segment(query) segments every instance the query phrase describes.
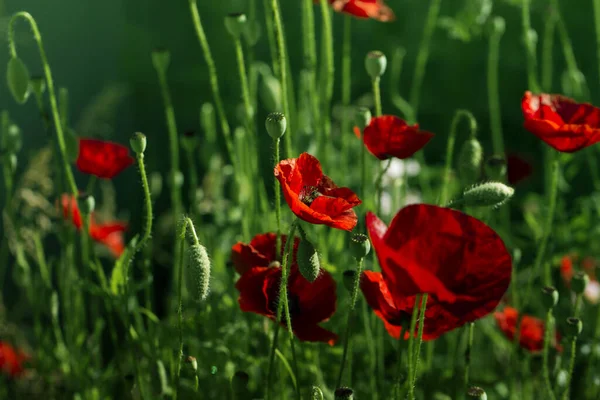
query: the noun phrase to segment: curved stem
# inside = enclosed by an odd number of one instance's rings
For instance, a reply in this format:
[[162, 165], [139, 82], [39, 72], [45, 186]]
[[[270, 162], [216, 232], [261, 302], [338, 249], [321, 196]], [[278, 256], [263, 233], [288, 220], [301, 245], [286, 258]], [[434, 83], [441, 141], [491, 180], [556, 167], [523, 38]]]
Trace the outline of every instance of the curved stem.
[[350, 308], [348, 314], [346, 326], [344, 339], [342, 360], [338, 377], [337, 382], [335, 387], [337, 388], [341, 387], [342, 379], [348, 351], [350, 339], [352, 318], [355, 308], [356, 303], [358, 296], [359, 287], [363, 266], [363, 258], [358, 260], [358, 265], [356, 271], [356, 275], [354, 280], [352, 289], [351, 298]]
[[556, 397], [552, 388], [552, 383], [550, 379], [550, 374], [548, 366], [548, 355], [550, 339], [551, 332], [553, 331], [553, 323], [552, 308], [550, 308], [547, 313], [546, 318], [544, 334], [543, 350], [542, 371], [545, 387], [548, 395], [548, 399], [552, 400], [556, 400]]
[[142, 249], [151, 236], [152, 230], [153, 213], [150, 189], [145, 168], [144, 157], [144, 153], [137, 154], [137, 162], [142, 183], [142, 187], [144, 192], [144, 209], [145, 213], [142, 230], [142, 239], [137, 243], [135, 252], [136, 252]]
[[14, 25], [17, 19], [22, 18], [28, 22], [32, 30], [34, 38], [38, 46], [38, 50], [41, 60], [48, 91], [52, 117], [54, 123], [64, 171], [72, 196], [77, 196], [77, 186], [67, 156], [63, 128], [58, 110], [58, 105], [55, 92], [54, 83], [40, 33], [36, 22], [32, 16], [26, 12], [18, 12], [11, 17], [8, 28], [8, 37], [10, 53], [12, 57], [17, 57], [16, 46], [14, 39]]
[[477, 126], [477, 121], [471, 112], [467, 110], [457, 110], [452, 121], [446, 149], [446, 160], [443, 179], [440, 200], [440, 204], [447, 204], [448, 186], [450, 179], [451, 169], [453, 161], [453, 157], [457, 128], [462, 118], [466, 118], [469, 122], [470, 130], [470, 137], [473, 138], [476, 136]]

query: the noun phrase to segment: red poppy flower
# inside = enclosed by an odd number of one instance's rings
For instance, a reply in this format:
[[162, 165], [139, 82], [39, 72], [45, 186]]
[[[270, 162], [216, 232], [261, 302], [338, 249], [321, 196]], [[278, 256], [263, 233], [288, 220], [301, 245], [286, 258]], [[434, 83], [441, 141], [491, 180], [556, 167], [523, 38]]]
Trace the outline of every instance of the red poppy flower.
[[[329, 0], [330, 5], [331, 4], [335, 11], [347, 14], [360, 18], [369, 18], [384, 22], [395, 21], [395, 16], [392, 10], [385, 4], [383, 0]], [[319, 0], [315, 0], [316, 4]]]
[[[327, 320], [332, 316], [336, 308], [336, 285], [332, 277], [327, 271], [323, 270], [317, 279], [312, 284], [302, 276], [297, 268], [291, 268], [288, 287], [288, 297], [293, 331], [300, 341], [324, 342], [334, 345], [337, 339], [337, 335], [317, 325]], [[272, 320], [276, 320], [277, 304], [281, 275], [281, 267], [253, 267], [245, 272], [236, 283], [236, 287], [240, 293], [238, 301], [242, 311], [255, 313], [266, 316]]]
[[[428, 132], [419, 130], [418, 124], [410, 126], [403, 120], [398, 117], [390, 115], [384, 115], [384, 116], [372, 118], [369, 124], [364, 130], [364, 143], [368, 150], [376, 157], [381, 160], [385, 160], [394, 157], [401, 159], [408, 158], [421, 149], [429, 142], [434, 135]], [[355, 126], [355, 133], [358, 138], [361, 138], [360, 130]]]
[[[276, 254], [276, 233], [257, 234], [248, 245], [240, 242], [236, 243], [232, 248], [232, 261], [237, 272], [241, 275], [253, 267], [268, 267], [272, 262], [281, 259]], [[298, 246], [300, 242], [300, 238], [295, 238], [292, 259], [292, 265], [296, 265], [296, 257]], [[287, 240], [287, 235], [281, 235], [281, 246], [279, 254], [283, 253], [284, 247]]]
[[382, 274], [366, 273], [361, 288], [367, 300], [378, 316], [385, 321], [389, 334], [399, 337], [401, 324], [412, 312], [415, 296], [420, 293], [429, 293], [424, 330], [425, 337], [431, 339], [464, 324], [478, 319], [493, 311], [508, 288], [511, 276], [511, 258], [503, 242], [495, 232], [481, 221], [455, 210], [430, 205], [418, 204], [407, 206], [398, 212], [389, 228], [372, 213], [368, 213], [366, 221], [370, 236], [382, 270]]
[[525, 119], [525, 128], [555, 149], [562, 152], [572, 153], [594, 144], [600, 141], [600, 109], [588, 103], [577, 103], [573, 100], [563, 96], [546, 94], [535, 95], [527, 91], [522, 100], [522, 109]]
[[296, 159], [283, 160], [274, 168], [274, 174], [280, 183], [287, 203], [294, 214], [303, 220], [313, 224], [323, 224], [335, 228], [350, 231], [357, 225], [357, 217], [352, 208], [359, 205], [361, 201], [356, 194], [348, 188], [336, 186], [333, 181], [322, 172], [320, 162], [313, 156], [307, 153], [303, 153]]
[[[539, 352], [543, 350], [544, 333], [545, 325], [543, 321], [532, 316], [524, 315], [521, 320], [519, 343], [521, 347], [531, 352]], [[505, 307], [503, 311], [495, 312], [494, 316], [500, 328], [504, 334], [509, 340], [513, 341], [515, 336], [519, 317], [518, 311], [511, 307]], [[558, 344], [560, 340], [560, 336], [557, 332], [552, 344], [558, 351], [562, 351], [562, 347]]]
[[23, 364], [28, 358], [26, 355], [19, 351], [15, 350], [12, 346], [5, 342], [0, 341], [0, 370], [9, 376], [15, 378], [19, 376], [24, 372], [24, 368]]
[[110, 142], [93, 139], [79, 139], [79, 152], [76, 164], [78, 169], [82, 172], [94, 175], [100, 178], [111, 179], [135, 162], [134, 158], [130, 156], [128, 147], [118, 144]]
[[507, 179], [509, 184], [514, 185], [520, 182], [529, 177], [532, 173], [533, 169], [532, 165], [528, 161], [521, 157], [512, 153], [507, 156]]
[[[115, 257], [120, 256], [125, 249], [123, 233], [127, 230], [127, 224], [123, 222], [118, 221], [106, 223], [98, 224], [95, 220], [93, 212], [91, 216], [91, 221], [89, 229], [89, 236], [95, 241], [102, 244], [108, 248]], [[61, 198], [61, 204], [64, 219], [70, 219], [75, 227], [80, 230], [82, 226], [82, 217], [75, 198], [64, 193]]]

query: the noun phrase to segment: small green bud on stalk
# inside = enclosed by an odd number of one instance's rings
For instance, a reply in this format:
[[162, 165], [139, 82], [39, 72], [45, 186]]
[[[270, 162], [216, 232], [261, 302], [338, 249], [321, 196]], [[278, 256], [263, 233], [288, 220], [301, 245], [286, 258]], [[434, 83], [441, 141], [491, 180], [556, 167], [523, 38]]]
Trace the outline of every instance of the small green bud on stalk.
[[384, 53], [380, 51], [372, 51], [367, 54], [365, 60], [365, 67], [367, 72], [372, 79], [376, 79], [381, 77], [385, 72], [387, 65], [387, 59]]
[[280, 139], [284, 134], [286, 130], [287, 126], [287, 122], [284, 114], [277, 112], [273, 112], [275, 113], [271, 113], [267, 116], [265, 124], [267, 132], [273, 139]]
[[467, 391], [468, 398], [476, 400], [487, 400], [487, 396], [485, 391], [480, 387], [472, 386], [474, 387], [470, 387]]
[[362, 259], [368, 255], [370, 251], [371, 247], [370, 241], [367, 235], [363, 234], [352, 234], [350, 242], [350, 251], [353, 257], [358, 260]]
[[186, 364], [190, 365], [190, 366], [194, 372], [195, 373], [196, 373], [198, 369], [198, 365], [197, 360], [195, 357], [191, 356], [187, 356], [185, 360]]
[[559, 294], [556, 288], [549, 286], [542, 288], [542, 301], [547, 309], [551, 309], [555, 307], [557, 305], [559, 298]]
[[27, 100], [30, 93], [30, 75], [27, 67], [21, 59], [15, 56], [10, 58], [7, 68], [7, 83], [10, 91], [13, 97], [18, 104], [24, 104]]
[[352, 389], [348, 387], [340, 387], [335, 390], [334, 395], [335, 400], [352, 400], [354, 399], [353, 394], [354, 394], [353, 389]]
[[138, 155], [143, 154], [146, 148], [147, 142], [146, 136], [143, 133], [139, 132], [135, 132], [130, 139], [130, 145], [133, 151]]
[[324, 400], [324, 396], [322, 390], [317, 386], [313, 386], [311, 389], [311, 400]]
[[579, 318], [571, 317], [567, 319], [567, 332], [568, 336], [572, 337], [576, 337], [580, 335], [582, 331], [583, 327], [583, 323], [582, 322]]
[[369, 125], [372, 118], [372, 116], [371, 112], [368, 108], [364, 107], [358, 107], [355, 112], [354, 118], [354, 122], [356, 126], [360, 129], [361, 133], [361, 135], [365, 128]]
[[320, 272], [320, 263], [319, 256], [315, 248], [311, 242], [307, 240], [303, 239], [298, 246], [297, 259], [299, 269], [303, 277], [307, 279], [310, 282], [314, 282], [317, 278]]
[[4, 141], [5, 146], [4, 150], [10, 153], [17, 153], [21, 150], [22, 146], [22, 136], [20, 128], [16, 124], [12, 124], [8, 127]]
[[495, 181], [504, 181], [507, 173], [507, 163], [504, 156], [498, 155], [494, 155], [487, 159], [485, 163], [484, 168], [485, 174], [488, 179]]
[[85, 194], [80, 194], [77, 199], [78, 207], [82, 214], [87, 215], [91, 214], [94, 211], [95, 207], [95, 199], [92, 195], [83, 193]]
[[152, 51], [152, 61], [154, 66], [157, 71], [166, 72], [170, 64], [170, 52], [163, 48], [158, 48]]
[[574, 274], [574, 275], [571, 282], [571, 287], [574, 293], [577, 294], [583, 294], [589, 282], [589, 277], [586, 273], [582, 272], [578, 272]]
[[343, 282], [344, 286], [349, 293], [352, 293], [354, 287], [354, 283], [356, 279], [356, 274], [358, 273], [354, 270], [347, 270], [343, 272]]
[[465, 141], [460, 151], [458, 169], [460, 178], [465, 185], [473, 184], [474, 182], [478, 181], [481, 171], [481, 165], [483, 158], [483, 149], [479, 141], [475, 138], [471, 138]]
[[203, 301], [208, 297], [209, 290], [211, 263], [205, 247], [198, 243], [188, 246], [187, 253], [189, 262], [189, 266], [188, 270], [189, 274], [188, 287], [193, 296], [196, 301]]
[[225, 18], [225, 26], [230, 35], [235, 39], [238, 40], [241, 36], [243, 32], [246, 28], [247, 18], [244, 13], [230, 13]]
[[466, 206], [479, 207], [499, 207], [510, 199], [514, 193], [514, 189], [499, 182], [488, 182], [476, 185], [464, 191], [462, 198], [456, 202]]

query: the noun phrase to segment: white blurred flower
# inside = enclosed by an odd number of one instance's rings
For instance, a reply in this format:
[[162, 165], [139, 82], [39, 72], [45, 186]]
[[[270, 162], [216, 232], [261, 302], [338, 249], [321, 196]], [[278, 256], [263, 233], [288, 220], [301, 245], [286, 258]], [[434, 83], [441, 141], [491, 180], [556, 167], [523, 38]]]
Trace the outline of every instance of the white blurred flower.
[[420, 192], [415, 190], [408, 190], [403, 199], [399, 201], [387, 191], [383, 191], [380, 198], [382, 215], [387, 216], [391, 216], [393, 215], [402, 208], [408, 205], [422, 203], [422, 198]]
[[584, 292], [584, 296], [589, 302], [593, 304], [597, 304], [600, 300], [600, 285], [599, 281], [591, 280], [587, 285]]
[[[404, 160], [393, 158], [388, 169], [383, 177], [383, 184], [391, 184], [395, 180], [402, 178], [406, 175], [408, 177], [413, 177], [418, 175], [421, 171], [421, 167], [419, 163], [415, 160], [410, 159]], [[385, 166], [389, 161], [382, 161], [382, 168], [385, 168]]]

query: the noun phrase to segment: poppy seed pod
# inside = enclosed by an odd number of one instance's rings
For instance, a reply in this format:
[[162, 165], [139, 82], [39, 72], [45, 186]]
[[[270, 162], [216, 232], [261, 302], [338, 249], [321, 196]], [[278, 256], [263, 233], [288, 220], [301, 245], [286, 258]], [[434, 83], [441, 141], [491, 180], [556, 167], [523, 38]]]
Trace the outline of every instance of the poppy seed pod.
[[557, 305], [559, 298], [559, 294], [556, 288], [549, 286], [542, 288], [542, 300], [544, 304], [547, 309], [551, 309]]
[[499, 182], [487, 182], [482, 184], [476, 185], [466, 190], [463, 194], [462, 199], [458, 201], [467, 206], [480, 207], [499, 207], [511, 198], [514, 193], [514, 189]]
[[387, 59], [384, 53], [380, 51], [372, 51], [367, 54], [365, 60], [365, 67], [367, 72], [372, 79], [376, 79], [381, 77], [385, 72], [387, 65]]
[[582, 272], [578, 272], [574, 274], [574, 275], [571, 282], [571, 286], [574, 293], [578, 294], [583, 294], [589, 282], [589, 277], [586, 273]]
[[359, 128], [361, 132], [363, 132], [365, 128], [369, 125], [372, 118], [372, 116], [371, 112], [368, 108], [364, 107], [358, 107], [355, 112], [354, 121], [355, 125]]
[[136, 132], [131, 136], [130, 141], [130, 145], [133, 151], [138, 155], [144, 153], [145, 149], [146, 149], [147, 141], [146, 137], [143, 133], [139, 132]]
[[576, 337], [580, 335], [582, 331], [583, 327], [583, 323], [582, 322], [579, 318], [571, 317], [567, 319], [567, 334], [571, 337]]
[[479, 141], [475, 138], [471, 138], [465, 141], [460, 151], [458, 163], [458, 167], [459, 175], [464, 185], [468, 185], [478, 181], [480, 174], [483, 157], [483, 149]]
[[77, 199], [77, 201], [78, 207], [82, 214], [87, 215], [91, 214], [94, 211], [95, 207], [95, 199], [92, 195], [83, 193], [85, 194], [80, 194]]
[[472, 386], [474, 387], [470, 387], [467, 391], [467, 395], [470, 399], [481, 400], [487, 400], [487, 396], [485, 391], [480, 387]]
[[343, 272], [343, 282], [344, 286], [348, 292], [352, 293], [354, 289], [354, 284], [356, 280], [357, 271], [353, 270], [347, 270]]
[[324, 400], [324, 396], [322, 390], [317, 386], [313, 386], [311, 389], [311, 400]]
[[188, 270], [189, 274], [189, 289], [193, 294], [196, 301], [204, 301], [207, 297], [209, 292], [210, 272], [211, 267], [210, 260], [205, 247], [198, 243], [196, 243], [188, 248], [187, 252], [188, 254], [189, 266]]
[[311, 242], [307, 240], [301, 240], [298, 246], [297, 260], [299, 269], [303, 277], [310, 282], [314, 282], [317, 278], [320, 272], [320, 263], [319, 256], [316, 250]]
[[230, 13], [225, 18], [225, 26], [227, 30], [236, 40], [239, 39], [243, 32], [246, 28], [247, 18], [244, 13]]
[[496, 181], [502, 181], [505, 179], [507, 172], [507, 162], [504, 156], [498, 155], [494, 155], [487, 159], [484, 165], [484, 169], [486, 177], [491, 180]]
[[352, 234], [350, 241], [350, 251], [353, 257], [358, 260], [362, 259], [369, 254], [371, 247], [370, 241], [367, 235], [363, 234]]
[[170, 64], [170, 52], [163, 48], [157, 48], [152, 51], [152, 61], [155, 69], [162, 72], [166, 72]]
[[352, 389], [348, 387], [340, 387], [335, 390], [334, 395], [335, 400], [353, 400], [353, 389]]
[[270, 113], [267, 117], [265, 124], [267, 132], [273, 139], [280, 139], [284, 134], [286, 130], [287, 126], [287, 122], [284, 114], [279, 112]]
[[7, 68], [7, 80], [8, 86], [13, 97], [17, 103], [22, 104], [26, 102], [30, 92], [30, 75], [27, 67], [21, 59], [15, 56], [9, 60]]

